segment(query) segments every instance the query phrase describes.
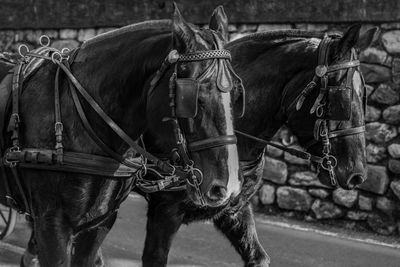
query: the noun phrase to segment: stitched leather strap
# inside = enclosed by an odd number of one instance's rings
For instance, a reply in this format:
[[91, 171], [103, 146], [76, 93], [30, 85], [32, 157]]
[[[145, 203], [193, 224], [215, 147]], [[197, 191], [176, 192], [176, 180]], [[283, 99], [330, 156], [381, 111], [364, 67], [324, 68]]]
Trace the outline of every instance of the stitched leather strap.
[[57, 155], [57, 160], [58, 164], [62, 164], [63, 162], [63, 143], [62, 145], [63, 137], [63, 125], [61, 119], [61, 109], [60, 102], [59, 81], [59, 77], [60, 69], [58, 66], [56, 73], [55, 80], [54, 93], [55, 115], [55, 126], [54, 124], [55, 132], [55, 144], [56, 142], [55, 148]]
[[25, 168], [68, 172], [88, 174], [110, 177], [116, 177], [129, 178], [141, 168], [142, 164], [139, 159], [130, 161], [130, 166], [121, 164], [117, 161], [107, 157], [97, 155], [64, 151], [64, 160], [63, 165], [57, 164], [57, 155], [55, 150], [40, 149], [32, 148], [25, 148], [19, 151], [10, 151], [5, 154], [4, 158], [6, 162], [18, 162], [18, 166]]
[[194, 152], [209, 149], [227, 145], [231, 144], [235, 144], [237, 143], [237, 139], [235, 135], [225, 135], [227, 136], [222, 136], [214, 137], [197, 141], [193, 142], [192, 142], [188, 145], [189, 151]]
[[358, 126], [360, 127], [348, 128], [350, 129], [345, 129], [329, 132], [328, 136], [330, 139], [339, 137], [344, 136], [353, 135], [365, 132], [365, 126]]
[[360, 66], [360, 61], [358, 60], [353, 60], [344, 63], [332, 65], [328, 67], [327, 72], [328, 73], [333, 72], [344, 69], [354, 68]]

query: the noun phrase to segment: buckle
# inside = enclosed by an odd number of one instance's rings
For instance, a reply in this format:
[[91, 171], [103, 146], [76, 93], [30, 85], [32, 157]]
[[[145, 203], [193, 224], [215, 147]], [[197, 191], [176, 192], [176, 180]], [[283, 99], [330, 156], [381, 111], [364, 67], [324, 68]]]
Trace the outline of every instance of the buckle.
[[6, 165], [12, 168], [16, 167], [17, 163], [19, 163], [19, 160], [8, 160], [7, 157], [8, 153], [21, 152], [21, 150], [18, 146], [14, 146], [10, 148], [9, 148], [7, 152], [5, 154], [3, 159], [4, 165]]
[[63, 124], [60, 122], [56, 122], [54, 126], [54, 127], [56, 134], [59, 133], [61, 133], [63, 130]]
[[325, 65], [319, 65], [315, 68], [315, 72], [316, 76], [321, 78], [321, 77], [325, 76], [328, 70], [328, 67]]
[[18, 113], [15, 113], [11, 114], [11, 117], [13, 117], [15, 122], [15, 123], [19, 123], [20, 122], [20, 118]]

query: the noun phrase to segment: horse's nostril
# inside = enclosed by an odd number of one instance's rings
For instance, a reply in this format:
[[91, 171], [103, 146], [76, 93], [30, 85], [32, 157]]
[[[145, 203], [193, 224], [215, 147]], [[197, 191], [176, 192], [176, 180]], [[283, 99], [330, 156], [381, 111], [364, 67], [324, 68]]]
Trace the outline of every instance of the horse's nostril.
[[364, 182], [364, 178], [363, 176], [359, 174], [354, 174], [356, 175], [353, 175], [348, 179], [347, 184], [348, 189], [352, 189], [356, 187], [358, 185], [362, 184]]
[[213, 185], [215, 186], [212, 186], [208, 193], [209, 200], [210, 199], [214, 201], [218, 201], [222, 199], [225, 199], [227, 195], [227, 191], [226, 187], [218, 185]]

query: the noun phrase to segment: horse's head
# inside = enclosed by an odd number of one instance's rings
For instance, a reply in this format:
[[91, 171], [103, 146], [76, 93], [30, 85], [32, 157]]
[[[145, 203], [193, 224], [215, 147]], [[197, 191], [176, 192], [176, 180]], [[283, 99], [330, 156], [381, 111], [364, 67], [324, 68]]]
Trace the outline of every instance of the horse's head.
[[[171, 107], [165, 104], [166, 93], [159, 90], [153, 93], [148, 104], [148, 114], [156, 119], [150, 120], [146, 137], [146, 143], [156, 143], [160, 152], [169, 154], [172, 148], [177, 148], [174, 159], [175, 163], [189, 169], [192, 164], [199, 184], [198, 189], [193, 178], [188, 178], [188, 187], [189, 196], [196, 205], [202, 202], [209, 206], [218, 206], [226, 203], [229, 198], [238, 194], [241, 187], [241, 182], [239, 178], [239, 166], [236, 139], [234, 134], [231, 95], [231, 90], [237, 90], [241, 84], [240, 80], [232, 71], [229, 52], [223, 49], [227, 32], [227, 19], [222, 7], [218, 7], [214, 12], [208, 29], [199, 28], [184, 21], [176, 6], [172, 22], [173, 49], [178, 52], [169, 56], [179, 58], [173, 66], [175, 70], [170, 82], [175, 89], [172, 93]], [[173, 118], [167, 122], [163, 117]], [[151, 144], [147, 146], [151, 150]]]
[[[319, 165], [321, 182], [325, 184], [338, 185], [346, 189], [350, 189], [362, 183], [366, 178], [366, 152], [365, 148], [364, 123], [366, 96], [364, 80], [360, 70], [357, 58], [356, 49], [365, 49], [373, 39], [376, 29], [371, 29], [360, 36], [360, 25], [354, 25], [349, 28], [342, 37], [338, 36], [324, 37], [315, 48], [315, 59], [313, 65], [314, 78], [312, 82], [302, 88], [307, 87], [293, 103], [292, 111], [288, 117], [288, 125], [299, 138], [300, 143], [311, 153], [320, 157]], [[312, 42], [317, 45], [315, 38]]]

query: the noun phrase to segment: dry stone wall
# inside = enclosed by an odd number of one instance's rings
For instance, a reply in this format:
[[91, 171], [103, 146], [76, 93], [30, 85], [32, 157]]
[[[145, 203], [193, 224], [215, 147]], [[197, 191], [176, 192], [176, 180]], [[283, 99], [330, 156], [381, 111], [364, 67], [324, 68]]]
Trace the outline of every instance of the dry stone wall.
[[[253, 199], [253, 203], [260, 212], [271, 213], [281, 213], [287, 216], [296, 216], [310, 221], [321, 220], [328, 220], [335, 223], [345, 223], [348, 227], [360, 226], [365, 227], [381, 234], [399, 234], [400, 219], [399, 215], [400, 203], [400, 84], [400, 23], [389, 23], [370, 26], [379, 26], [381, 30], [379, 38], [373, 45], [361, 53], [362, 70], [367, 83], [368, 99], [368, 106], [366, 115], [368, 175], [368, 180], [357, 190], [348, 191], [341, 189], [335, 189], [322, 185], [319, 181], [315, 170], [311, 169], [308, 162], [271, 147], [267, 149], [265, 168], [263, 172], [263, 185]], [[72, 48], [77, 47], [82, 41], [114, 28], [88, 29], [14, 30], [0, 31], [0, 51], [16, 51], [21, 43], [27, 44], [30, 48], [37, 47], [40, 35], [45, 34], [52, 38], [52, 46], [60, 49], [64, 47]], [[331, 32], [342, 31], [347, 28], [350, 24], [317, 24], [298, 23], [294, 24], [247, 24], [229, 25], [230, 40], [242, 37], [248, 33], [287, 29], [299, 29]], [[273, 139], [278, 143], [298, 147], [296, 140], [287, 129], [281, 129]]]

